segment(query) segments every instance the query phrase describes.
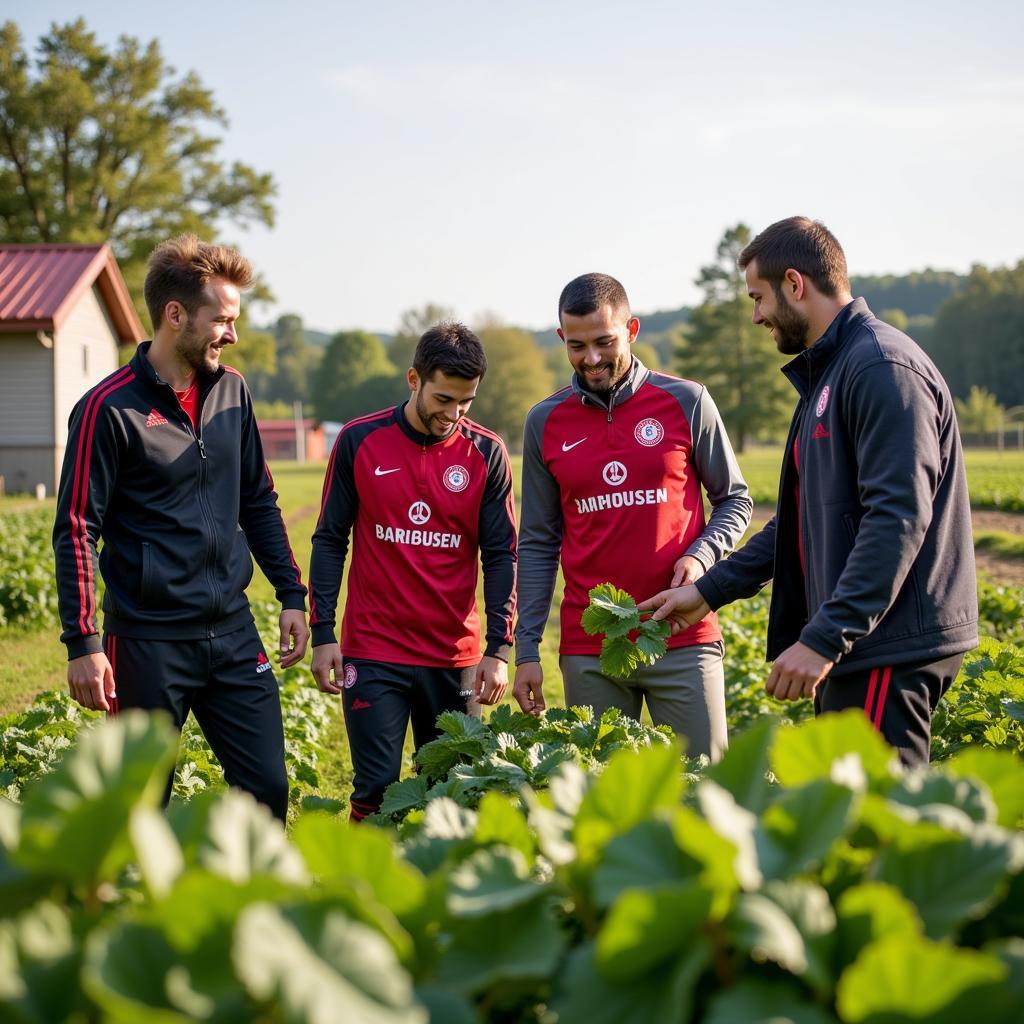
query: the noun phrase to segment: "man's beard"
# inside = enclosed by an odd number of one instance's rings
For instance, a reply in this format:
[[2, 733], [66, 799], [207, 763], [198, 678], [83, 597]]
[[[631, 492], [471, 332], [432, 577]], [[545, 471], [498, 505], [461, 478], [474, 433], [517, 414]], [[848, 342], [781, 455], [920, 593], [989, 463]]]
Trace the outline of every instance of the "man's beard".
[[[455, 424], [449, 424], [441, 415], [428, 413], [427, 404], [421, 390], [415, 397], [415, 409], [417, 416], [424, 428], [426, 434], [439, 437], [448, 437], [455, 428]], [[442, 432], [438, 434], [433, 429], [435, 422]]]
[[795, 355], [805, 350], [809, 327], [809, 321], [789, 304], [780, 287], [774, 290], [778, 302], [775, 314], [769, 321], [775, 332], [775, 341], [780, 354]]
[[207, 362], [205, 357], [206, 343], [199, 344], [199, 334], [189, 321], [184, 328], [176, 343], [176, 353], [182, 361], [198, 372], [207, 369]]

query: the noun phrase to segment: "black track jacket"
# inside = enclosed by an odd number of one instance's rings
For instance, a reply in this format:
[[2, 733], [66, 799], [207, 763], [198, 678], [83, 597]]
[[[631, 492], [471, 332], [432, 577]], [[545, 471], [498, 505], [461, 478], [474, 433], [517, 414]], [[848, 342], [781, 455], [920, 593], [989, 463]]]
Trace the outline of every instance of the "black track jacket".
[[925, 353], [909, 337], [874, 317], [862, 298], [844, 306], [821, 339], [782, 368], [800, 395], [786, 444], [776, 516], [738, 552], [714, 566], [695, 585], [712, 608], [752, 594], [774, 578], [769, 618], [767, 656], [771, 661], [797, 640], [836, 663], [833, 675], [883, 665], [941, 659], [977, 646], [978, 604], [968, 488], [953, 402], [944, 380]]
[[159, 379], [146, 355], [150, 342], [143, 342], [130, 362], [86, 393], [73, 410], [58, 495], [54, 542], [63, 641], [70, 659], [102, 650], [96, 619], [95, 562], [100, 537], [99, 565], [104, 581], [104, 629], [111, 633], [147, 639], [198, 639], [222, 635], [252, 621], [244, 590], [253, 575], [250, 547], [285, 609], [304, 609], [306, 591], [291, 551], [256, 425], [249, 393], [242, 376], [227, 366], [200, 376], [198, 436], [169, 385]]

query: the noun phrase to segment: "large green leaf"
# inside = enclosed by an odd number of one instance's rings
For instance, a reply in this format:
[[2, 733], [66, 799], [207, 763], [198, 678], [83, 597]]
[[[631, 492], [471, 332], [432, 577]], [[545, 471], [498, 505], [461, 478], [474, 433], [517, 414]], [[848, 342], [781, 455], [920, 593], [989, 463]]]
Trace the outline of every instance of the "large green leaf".
[[596, 946], [596, 962], [599, 972], [610, 982], [629, 982], [674, 958], [698, 940], [701, 927], [707, 923], [712, 901], [712, 893], [701, 888], [698, 882], [690, 881], [648, 888], [625, 890], [613, 905], [598, 934]]
[[1008, 1024], [1019, 1022], [1021, 1008], [1024, 1004], [1024, 938], [1017, 936], [987, 943], [983, 949], [985, 953], [998, 959], [1006, 966], [1008, 972], [1006, 982], [1003, 988], [1004, 1005], [1003, 1018]]
[[888, 791], [886, 795], [889, 800], [924, 812], [935, 806], [955, 808], [965, 814], [972, 823], [995, 823], [998, 812], [994, 799], [985, 785], [969, 778], [957, 778], [934, 769], [929, 771], [920, 770], [907, 775]]
[[776, 732], [771, 751], [771, 769], [784, 785], [797, 786], [819, 779], [833, 779], [835, 772], [843, 770], [841, 763], [850, 753], [857, 755], [872, 789], [885, 790], [891, 783], [897, 769], [896, 753], [871, 726], [864, 714], [857, 708], [832, 714], [823, 715], [796, 728], [782, 729]]
[[491, 986], [528, 981], [542, 981], [551, 977], [561, 957], [566, 938], [553, 917], [551, 899], [543, 897], [515, 906], [508, 910], [477, 917], [458, 918], [451, 922], [451, 942], [438, 964], [436, 982], [466, 995], [483, 992]]
[[11, 859], [37, 873], [47, 873], [74, 883], [93, 884], [114, 878], [132, 855], [126, 829], [134, 806], [158, 807], [175, 756], [176, 736], [164, 715], [129, 712], [115, 719], [109, 719], [86, 731], [55, 770], [32, 783], [24, 792], [20, 842]]
[[575, 822], [574, 839], [580, 858], [586, 863], [592, 861], [603, 846], [615, 835], [626, 831], [649, 816], [657, 809], [676, 807], [682, 796], [684, 784], [680, 770], [680, 752], [676, 744], [653, 747], [638, 752], [622, 751], [612, 756], [603, 772], [583, 797]]
[[542, 896], [546, 889], [531, 878], [527, 861], [520, 851], [510, 847], [496, 846], [478, 850], [451, 871], [447, 903], [448, 912], [454, 917], [461, 918], [481, 917], [522, 905]]
[[915, 908], [895, 887], [887, 884], [869, 882], [849, 888], [840, 897], [836, 905], [838, 950], [837, 955], [839, 968], [844, 968], [853, 962], [864, 948], [874, 942], [884, 938], [901, 936], [910, 939], [921, 934], [922, 926]]
[[0, 921], [0, 1019], [41, 1024], [72, 1019], [84, 1010], [82, 995], [78, 982], [79, 954], [67, 910], [45, 901], [13, 919]]
[[277, 878], [286, 883], [300, 885], [308, 882], [308, 873], [300, 854], [288, 841], [281, 823], [273, 817], [267, 808], [257, 803], [251, 795], [237, 790], [229, 790], [219, 795], [209, 811], [206, 834], [199, 846], [198, 861], [207, 870], [240, 884], [261, 873]]
[[427, 774], [422, 774], [392, 783], [385, 791], [379, 811], [380, 815], [385, 818], [406, 812], [411, 809], [423, 807], [427, 800], [427, 794], [430, 784]]
[[696, 788], [697, 803], [705, 819], [715, 832], [730, 843], [735, 850], [732, 866], [733, 871], [741, 887], [748, 890], [756, 889], [764, 880], [759, 865], [755, 834], [758, 822], [754, 814], [739, 806], [732, 795], [716, 783], [704, 780]]
[[52, 879], [44, 873], [36, 874], [29, 868], [22, 867], [12, 861], [11, 857], [20, 840], [20, 828], [21, 806], [0, 796], [0, 919], [14, 915], [31, 906], [52, 889]]
[[342, 1020], [356, 1024], [426, 1024], [427, 1012], [416, 1004], [410, 978], [400, 966], [390, 946], [376, 932], [334, 910], [321, 906], [297, 906], [287, 909], [257, 903], [247, 908], [237, 922], [233, 952], [234, 967], [250, 996], [259, 1003], [278, 1007], [286, 1021], [308, 1024], [330, 1024]]
[[825, 779], [819, 779], [782, 793], [763, 813], [755, 834], [760, 868], [767, 878], [791, 877], [819, 863], [835, 842], [846, 833], [851, 823], [856, 795], [848, 789]]
[[943, 769], [958, 776], [976, 779], [987, 786], [998, 808], [997, 823], [1008, 828], [1017, 827], [1024, 813], [1024, 787], [1021, 783], [1023, 765], [1020, 758], [1011, 751], [991, 749], [978, 745], [973, 745], [963, 750], [942, 765]]
[[366, 824], [354, 826], [330, 814], [315, 812], [302, 815], [296, 823], [292, 833], [292, 840], [301, 852], [311, 873], [323, 884], [349, 883], [356, 878], [366, 882], [379, 902], [398, 916], [414, 911], [424, 899], [425, 883], [421, 873], [398, 857], [395, 844], [387, 833]]
[[612, 839], [605, 848], [601, 860], [592, 877], [594, 899], [598, 907], [607, 908], [626, 890], [638, 887], [654, 887], [696, 876], [699, 866], [681, 852], [674, 837], [671, 823], [666, 819], [660, 818], [641, 822], [627, 832]]
[[757, 722], [734, 738], [730, 738], [730, 745], [721, 760], [704, 771], [704, 778], [713, 781], [729, 792], [740, 806], [756, 814], [760, 813], [770, 800], [771, 788], [768, 780], [769, 754], [774, 741], [776, 726], [771, 720], [764, 719]]
[[129, 832], [136, 862], [143, 882], [151, 895], [156, 898], [166, 896], [184, 869], [184, 857], [176, 837], [163, 814], [149, 807], [137, 806], [132, 811], [129, 823]]
[[923, 845], [906, 848], [898, 842], [882, 852], [876, 866], [876, 879], [894, 885], [916, 906], [928, 936], [940, 939], [953, 934], [963, 922], [980, 917], [999, 900], [1008, 883], [1008, 872], [1020, 870], [1020, 839], [995, 826], [976, 826], [971, 836], [946, 836]]
[[820, 1007], [808, 1001], [795, 985], [752, 978], [747, 978], [712, 997], [705, 1015], [702, 1019], [703, 1024], [834, 1024], [834, 1018]]
[[473, 839], [477, 845], [499, 844], [515, 848], [532, 864], [534, 860], [536, 841], [522, 812], [519, 801], [501, 793], [491, 792], [485, 793], [478, 808], [478, 819]]
[[1001, 1004], [1001, 988], [1007, 976], [1007, 968], [996, 957], [922, 939], [900, 936], [881, 940], [866, 947], [856, 961], [843, 972], [838, 985], [836, 1005], [842, 1020], [851, 1024], [897, 1024], [926, 1021], [930, 1024], [963, 1024], [964, 1020], [994, 1021]]
[[835, 946], [836, 916], [827, 893], [821, 886], [809, 881], [771, 882], [765, 885], [762, 893], [784, 910], [799, 932], [803, 940], [808, 964], [802, 976], [804, 981], [823, 999], [831, 996], [836, 980], [833, 969]]
[[635, 600], [630, 594], [610, 583], [606, 583], [593, 587], [589, 593], [589, 604], [582, 615], [581, 623], [585, 632], [591, 635], [603, 633], [610, 637], [619, 636], [640, 626], [640, 617]]
[[241, 1024], [252, 1019], [253, 1013], [234, 976], [228, 954], [230, 935], [228, 930], [221, 936], [214, 956], [210, 944], [192, 955], [184, 955], [172, 946], [160, 930], [140, 924], [112, 922], [91, 932], [86, 943], [82, 980], [84, 990], [103, 1012], [105, 1020], [126, 1024], [143, 1021], [159, 1024], [186, 1024], [191, 1021], [215, 1021], [219, 1024]]
[[418, 1000], [427, 1010], [431, 1024], [479, 1024], [479, 1018], [472, 1004], [465, 998], [439, 986], [430, 984], [416, 986], [415, 994]]
[[706, 939], [699, 939], [673, 963], [628, 983], [617, 983], [607, 980], [597, 968], [595, 945], [587, 944], [574, 951], [557, 979], [552, 1004], [558, 1021], [573, 1024], [651, 1024], [655, 1022], [680, 1022], [693, 1020], [694, 992], [700, 976], [711, 959], [711, 945]]
[[793, 974], [800, 976], [808, 969], [808, 956], [804, 938], [788, 914], [774, 901], [759, 893], [742, 893], [727, 922], [728, 931], [736, 948], [748, 954], [755, 963], [773, 962]]

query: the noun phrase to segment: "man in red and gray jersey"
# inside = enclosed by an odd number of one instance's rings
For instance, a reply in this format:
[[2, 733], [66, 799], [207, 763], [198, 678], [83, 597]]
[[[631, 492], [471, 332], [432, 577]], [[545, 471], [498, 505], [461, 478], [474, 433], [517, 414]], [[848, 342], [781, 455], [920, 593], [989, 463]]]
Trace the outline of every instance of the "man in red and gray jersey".
[[[687, 740], [689, 753], [718, 757], [726, 746], [722, 637], [713, 614], [671, 639], [667, 656], [624, 682], [604, 675], [599, 668], [600, 637], [586, 635], [580, 623], [591, 587], [608, 581], [639, 597], [656, 581], [692, 582], [732, 549], [748, 525], [752, 504], [715, 405], [703, 385], [647, 370], [631, 352], [639, 327], [621, 283], [604, 274], [587, 274], [568, 283], [559, 300], [560, 335], [575, 373], [571, 384], [531, 409], [525, 425], [515, 695], [523, 710], [537, 712], [544, 707], [539, 645], [550, 608], [560, 559], [566, 584], [561, 607], [560, 661], [567, 704], [591, 705], [599, 713], [612, 706], [638, 718], [645, 698], [654, 723], [668, 725]], [[707, 492], [713, 511], [705, 522], [702, 490]]]
[[[320, 518], [314, 535], [310, 578], [313, 674], [322, 691], [341, 694], [355, 773], [350, 817], [357, 821], [378, 810], [385, 788], [399, 776], [403, 743], [411, 716], [416, 748], [437, 736], [436, 717], [447, 710], [469, 711], [472, 704], [498, 704], [506, 691], [516, 576], [516, 534], [510, 463], [504, 444], [496, 435], [465, 418], [487, 367], [480, 339], [463, 325], [446, 321], [426, 332], [418, 343], [408, 378], [411, 396], [408, 402], [349, 422], [337, 439], [327, 471]], [[353, 541], [340, 646], [335, 636], [335, 612], [350, 534]], [[483, 566], [486, 627], [484, 656], [480, 655], [481, 628], [476, 599], [478, 557]]]

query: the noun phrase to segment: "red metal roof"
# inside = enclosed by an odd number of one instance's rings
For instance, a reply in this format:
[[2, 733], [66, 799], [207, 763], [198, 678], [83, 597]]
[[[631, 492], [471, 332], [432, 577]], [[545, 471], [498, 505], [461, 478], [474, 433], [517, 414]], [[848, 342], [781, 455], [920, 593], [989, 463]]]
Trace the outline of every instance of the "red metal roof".
[[115, 259], [109, 245], [73, 245], [69, 244], [19, 245], [0, 243], [0, 333], [58, 329], [85, 289], [97, 285], [121, 343], [136, 343], [144, 337], [144, 332]]

